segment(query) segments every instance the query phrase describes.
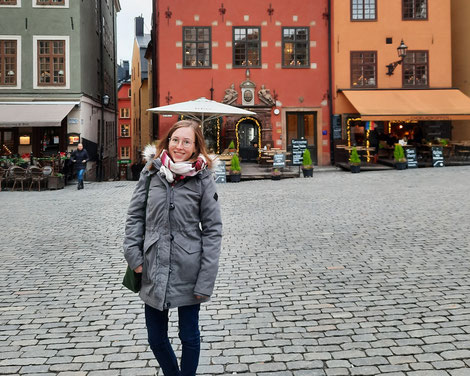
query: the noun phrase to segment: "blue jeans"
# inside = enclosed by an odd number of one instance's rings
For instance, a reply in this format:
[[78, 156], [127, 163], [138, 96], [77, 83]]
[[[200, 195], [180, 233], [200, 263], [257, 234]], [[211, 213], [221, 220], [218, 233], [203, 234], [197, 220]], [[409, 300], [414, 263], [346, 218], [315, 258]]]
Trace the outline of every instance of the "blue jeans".
[[181, 370], [179, 369], [177, 360], [168, 337], [168, 310], [160, 311], [145, 304], [145, 315], [149, 344], [165, 376], [195, 376], [199, 361], [200, 347], [199, 314], [200, 304], [185, 306], [178, 308], [179, 330], [179, 335], [182, 345]]
[[78, 176], [78, 181], [79, 183], [83, 182], [83, 178], [85, 171], [85, 169], [79, 169], [78, 171], [77, 178]]

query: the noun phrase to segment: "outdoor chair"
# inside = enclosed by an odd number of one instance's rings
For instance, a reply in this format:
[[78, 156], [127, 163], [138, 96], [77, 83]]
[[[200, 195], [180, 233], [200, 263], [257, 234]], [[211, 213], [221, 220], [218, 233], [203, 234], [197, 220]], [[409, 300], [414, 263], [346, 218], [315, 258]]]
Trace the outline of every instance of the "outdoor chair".
[[4, 179], [5, 181], [5, 173], [6, 173], [4, 169], [1, 166], [0, 168], [0, 193], [2, 190], [2, 183]]
[[10, 168], [9, 173], [13, 182], [12, 192], [13, 190], [14, 192], [17, 183], [21, 183], [21, 188], [23, 192], [24, 188], [24, 182], [28, 179], [27, 172], [25, 169], [18, 166], [14, 166]]
[[30, 192], [32, 187], [36, 182], [38, 186], [38, 191], [41, 191], [41, 183], [45, 181], [46, 181], [47, 177], [43, 174], [43, 169], [40, 168], [35, 166], [31, 166], [29, 169], [29, 173], [31, 178], [31, 182], [29, 188]]

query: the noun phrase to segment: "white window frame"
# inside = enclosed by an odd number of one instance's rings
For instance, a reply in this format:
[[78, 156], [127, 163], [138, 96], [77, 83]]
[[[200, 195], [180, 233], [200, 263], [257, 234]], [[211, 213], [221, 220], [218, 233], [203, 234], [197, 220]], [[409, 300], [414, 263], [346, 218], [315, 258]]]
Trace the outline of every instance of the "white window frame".
[[16, 40], [17, 42], [17, 58], [16, 62], [17, 72], [17, 81], [16, 86], [0, 86], [0, 90], [4, 90], [21, 89], [21, 62], [22, 64], [21, 58], [22, 54], [21, 43], [21, 36], [11, 35], [0, 35], [0, 39], [3, 40]]
[[[37, 35], [33, 35], [33, 89], [44, 90], [65, 90], [70, 89], [70, 36], [61, 36], [43, 35], [41, 36]], [[38, 85], [38, 49], [37, 45], [39, 40], [61, 40], [65, 41], [65, 57], [66, 81], [66, 85], [62, 86], [52, 86], [54, 85], [42, 86]]]
[[21, 8], [21, 0], [17, 0], [17, 4], [15, 5], [0, 4], [0, 7], [3, 8]]
[[69, 8], [69, 0], [65, 0], [64, 3], [64, 5], [39, 5], [37, 4], [37, 0], [32, 0], [32, 7], [35, 8], [45, 8], [62, 9]]

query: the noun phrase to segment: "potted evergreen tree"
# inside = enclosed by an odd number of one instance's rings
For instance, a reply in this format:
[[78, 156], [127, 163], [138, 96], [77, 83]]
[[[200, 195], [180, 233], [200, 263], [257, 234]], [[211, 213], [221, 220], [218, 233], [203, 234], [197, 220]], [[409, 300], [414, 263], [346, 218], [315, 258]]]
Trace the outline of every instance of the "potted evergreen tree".
[[403, 147], [399, 143], [395, 144], [394, 155], [394, 160], [396, 169], [401, 170], [403, 170], [407, 168], [407, 160], [406, 160]]
[[231, 140], [231, 142], [229, 144], [228, 149], [230, 153], [235, 153], [236, 151], [235, 145], [233, 140]]
[[240, 182], [241, 178], [241, 168], [239, 160], [238, 154], [234, 153], [231, 160], [230, 173], [230, 181], [233, 182]]
[[359, 173], [360, 171], [360, 169], [361, 161], [357, 151], [356, 147], [353, 147], [349, 160], [350, 169], [352, 173]]
[[310, 151], [306, 148], [303, 154], [302, 167], [303, 175], [305, 178], [308, 177], [313, 177], [313, 163], [311, 158]]

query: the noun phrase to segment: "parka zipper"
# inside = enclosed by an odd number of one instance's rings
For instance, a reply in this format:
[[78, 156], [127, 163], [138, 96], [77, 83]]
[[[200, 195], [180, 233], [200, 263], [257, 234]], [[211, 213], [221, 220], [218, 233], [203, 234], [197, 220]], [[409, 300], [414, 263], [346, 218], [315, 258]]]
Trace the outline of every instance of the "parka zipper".
[[167, 285], [165, 297], [165, 307], [163, 308], [169, 309], [171, 306], [171, 302], [167, 302], [166, 300], [168, 295], [168, 291], [170, 283], [170, 279], [172, 271], [172, 263], [173, 243], [174, 236], [172, 232], [171, 225], [171, 213], [174, 209], [175, 208], [174, 203], [174, 189], [173, 185], [170, 185], [170, 200], [168, 214], [168, 222], [170, 237], [170, 243], [169, 264], [169, 272]]

